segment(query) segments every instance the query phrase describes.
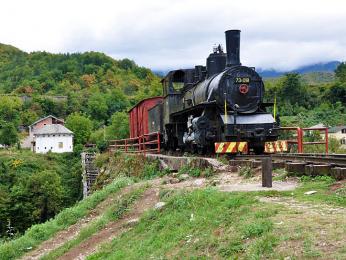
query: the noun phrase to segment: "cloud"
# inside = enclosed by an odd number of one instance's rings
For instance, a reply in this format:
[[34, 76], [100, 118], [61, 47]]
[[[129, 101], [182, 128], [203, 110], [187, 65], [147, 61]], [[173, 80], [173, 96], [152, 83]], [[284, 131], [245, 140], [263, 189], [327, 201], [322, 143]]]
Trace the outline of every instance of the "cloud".
[[241, 59], [244, 64], [264, 68], [273, 68], [282, 70], [291, 69], [301, 65], [332, 60], [346, 60], [346, 4], [343, 0], [325, 1], [321, 0], [309, 1], [299, 0], [281, 1], [269, 0], [255, 1], [245, 0], [241, 1], [223, 0], [216, 1], [196, 0], [148, 0], [144, 1], [136, 0], [119, 1], [105, 0], [69, 0], [35, 0], [29, 1], [21, 0], [3, 0], [0, 21], [3, 26], [0, 32], [0, 42], [11, 44], [26, 51], [44, 50], [57, 53], [64, 52], [101, 51], [115, 58], [131, 58], [141, 65], [157, 69], [187, 67], [204, 63], [214, 43], [224, 43], [224, 30], [236, 28], [242, 30], [241, 43]]

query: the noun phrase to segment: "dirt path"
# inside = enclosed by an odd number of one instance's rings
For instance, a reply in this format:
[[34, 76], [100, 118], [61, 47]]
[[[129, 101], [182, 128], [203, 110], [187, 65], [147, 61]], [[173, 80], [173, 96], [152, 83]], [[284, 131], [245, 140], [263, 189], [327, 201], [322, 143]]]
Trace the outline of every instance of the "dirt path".
[[61, 231], [56, 234], [50, 239], [46, 241], [39, 245], [39, 247], [28, 253], [21, 258], [23, 260], [34, 260], [39, 259], [48, 253], [56, 249], [68, 241], [75, 238], [83, 228], [87, 226], [90, 222], [100, 217], [107, 208], [111, 206], [114, 202], [122, 196], [128, 193], [134, 189], [134, 185], [125, 187], [121, 190], [121, 194], [116, 195], [118, 196], [111, 195], [103, 201], [97, 205], [94, 209], [92, 209], [88, 215], [84, 217], [74, 224], [67, 229]]
[[159, 200], [159, 190], [155, 188], [156, 189], [148, 189], [139, 200], [136, 201], [129, 212], [119, 220], [110, 223], [103, 229], [96, 233], [80, 244], [73, 248], [58, 259], [62, 260], [84, 259], [89, 255], [95, 252], [102, 243], [112, 240], [115, 237], [121, 234], [129, 229], [131, 221], [135, 221], [147, 210], [153, 207]]

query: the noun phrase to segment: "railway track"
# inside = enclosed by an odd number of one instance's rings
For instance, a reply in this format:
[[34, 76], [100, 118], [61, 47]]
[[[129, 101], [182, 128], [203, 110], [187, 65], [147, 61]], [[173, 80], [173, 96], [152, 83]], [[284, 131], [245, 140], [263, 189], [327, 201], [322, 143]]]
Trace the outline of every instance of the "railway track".
[[289, 153], [291, 154], [283, 153], [278, 154], [264, 155], [238, 155], [231, 159], [238, 160], [260, 160], [263, 158], [270, 157], [274, 160], [290, 161], [301, 162], [311, 163], [316, 164], [316, 163], [325, 164], [330, 164], [331, 166], [335, 166], [346, 167], [346, 154], [328, 154], [330, 155], [322, 154], [318, 154], [306, 153], [302, 154], [298, 153]]
[[[262, 160], [260, 159], [271, 157], [273, 161], [285, 161], [304, 162], [314, 164], [328, 164], [332, 166], [346, 167], [346, 154], [333, 154], [311, 153], [278, 153], [276, 154], [250, 155], [228, 155], [229, 160]], [[217, 155], [202, 156], [202, 155], [189, 154], [185, 155], [176, 151], [175, 153], [163, 153], [168, 156], [184, 157], [186, 156], [191, 157], [199, 157], [204, 158], [208, 157], [213, 158], [217, 158]]]
[[[227, 161], [230, 166], [239, 166], [241, 167], [246, 166], [252, 168], [261, 168], [265, 162], [261, 159], [268, 158], [272, 158], [272, 168], [274, 169], [285, 168], [287, 172], [299, 176], [306, 175], [311, 176], [328, 175], [333, 177], [338, 180], [346, 179], [346, 154], [333, 154], [329, 155], [321, 154], [273, 154], [269, 155], [240, 155], [229, 157]], [[151, 156], [170, 162], [166, 164], [176, 165], [171, 169], [178, 170], [184, 165], [188, 164], [190, 159], [195, 159], [199, 160], [200, 164], [205, 166], [205, 162], [210, 163], [209, 159], [212, 158], [216, 159], [216, 156], [196, 156], [189, 154], [175, 154], [175, 156], [171, 154], [164, 155], [153, 155]]]
[[270, 156], [275, 160], [275, 159], [279, 160], [283, 160], [290, 161], [288, 160], [296, 161], [300, 161], [308, 163], [313, 163], [328, 164], [332, 166], [346, 167], [346, 154], [332, 154], [328, 155], [324, 154], [274, 154]]

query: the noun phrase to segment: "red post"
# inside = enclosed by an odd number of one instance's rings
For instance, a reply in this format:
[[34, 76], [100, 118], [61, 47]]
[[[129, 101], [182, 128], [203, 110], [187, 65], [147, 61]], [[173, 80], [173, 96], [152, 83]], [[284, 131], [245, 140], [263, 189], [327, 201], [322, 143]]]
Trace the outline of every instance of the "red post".
[[303, 131], [299, 126], [297, 129], [297, 135], [298, 149], [298, 153], [303, 153]]
[[146, 140], [144, 134], [142, 137], [143, 139], [143, 143], [142, 141], [143, 147], [143, 153], [145, 156], [146, 150]]
[[329, 145], [328, 134], [328, 128], [325, 128], [325, 151], [327, 155], [329, 151], [328, 150]]
[[161, 133], [157, 132], [157, 144], [158, 148], [157, 146], [158, 153], [160, 153], [160, 134]]

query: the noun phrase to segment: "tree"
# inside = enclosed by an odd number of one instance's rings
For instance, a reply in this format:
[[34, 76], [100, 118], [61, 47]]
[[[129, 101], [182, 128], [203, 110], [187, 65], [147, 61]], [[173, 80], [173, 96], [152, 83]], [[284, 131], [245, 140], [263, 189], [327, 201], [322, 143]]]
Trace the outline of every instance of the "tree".
[[107, 119], [107, 115], [108, 107], [107, 102], [105, 98], [102, 94], [98, 93], [96, 93], [89, 98], [88, 105], [88, 111], [92, 118], [101, 121], [103, 121]]
[[24, 110], [20, 113], [21, 123], [22, 125], [27, 126], [31, 125], [34, 122], [39, 118], [36, 112], [31, 110]]
[[117, 89], [115, 89], [111, 91], [111, 93], [106, 96], [106, 100], [108, 107], [108, 115], [110, 116], [116, 112], [118, 112], [126, 109], [129, 105], [129, 104], [128, 100], [124, 94], [124, 93]]
[[19, 122], [19, 118], [18, 114], [22, 106], [22, 101], [18, 98], [16, 97], [2, 96], [0, 98], [0, 119], [1, 119], [7, 122], [11, 122], [16, 124], [16, 126]]
[[337, 82], [327, 91], [326, 96], [327, 100], [328, 100], [332, 103], [341, 102], [345, 108], [346, 106], [346, 81], [343, 83]]
[[335, 71], [335, 74], [339, 81], [344, 82], [346, 82], [346, 63], [344, 62], [343, 62], [339, 64]]
[[296, 104], [300, 106], [307, 106], [309, 97], [308, 93], [306, 89], [303, 85], [301, 81], [300, 75], [296, 73], [287, 73], [283, 79], [281, 89], [279, 94], [281, 101], [287, 101], [291, 103], [292, 104]]
[[23, 176], [15, 186], [11, 190], [11, 200], [14, 206], [10, 210], [13, 224], [18, 230], [22, 231], [29, 227], [34, 223], [44, 222], [52, 217], [61, 210], [63, 197], [64, 193], [62, 188], [60, 176], [55, 171], [45, 170], [29, 176]]
[[66, 120], [66, 127], [71, 130], [74, 134], [74, 143], [77, 144], [85, 144], [88, 140], [90, 136], [93, 126], [92, 121], [87, 117], [79, 113], [74, 113], [70, 115], [69, 115]]
[[10, 146], [18, 142], [18, 135], [17, 130], [13, 124], [11, 123], [6, 123], [4, 124], [3, 124], [0, 130], [0, 143], [7, 146]]
[[106, 136], [107, 140], [128, 138], [129, 134], [129, 124], [128, 117], [127, 113], [123, 112], [117, 112], [112, 115], [111, 120], [111, 125], [107, 127], [106, 132]]
[[133, 69], [137, 66], [134, 61], [133, 61], [129, 59], [125, 58], [125, 59], [119, 61], [118, 63], [120, 68], [124, 69], [125, 70], [129, 70]]

